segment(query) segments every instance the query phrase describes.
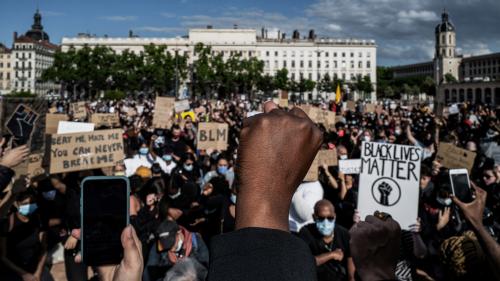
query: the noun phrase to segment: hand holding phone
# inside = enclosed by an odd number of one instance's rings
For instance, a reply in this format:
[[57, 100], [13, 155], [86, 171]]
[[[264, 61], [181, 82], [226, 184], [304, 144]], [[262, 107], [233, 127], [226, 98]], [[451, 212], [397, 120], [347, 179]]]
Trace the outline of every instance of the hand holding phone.
[[470, 183], [467, 169], [450, 169], [449, 171], [450, 181], [452, 189], [452, 194], [462, 202], [467, 203], [472, 202], [473, 198], [470, 186]]
[[81, 249], [83, 261], [86, 265], [95, 266], [119, 264], [124, 256], [121, 238], [122, 231], [126, 228], [129, 223], [129, 183], [128, 178], [122, 177], [87, 177], [82, 181], [81, 196]]

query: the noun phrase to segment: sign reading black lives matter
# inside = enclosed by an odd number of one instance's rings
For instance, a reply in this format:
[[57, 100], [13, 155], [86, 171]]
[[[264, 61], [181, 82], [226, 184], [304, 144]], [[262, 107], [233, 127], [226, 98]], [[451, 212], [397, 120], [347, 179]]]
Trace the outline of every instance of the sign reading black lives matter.
[[369, 142], [362, 142], [362, 155], [360, 179], [360, 186], [358, 200], [358, 210], [361, 218], [364, 219], [368, 215], [372, 215], [376, 210], [390, 214], [400, 225], [402, 229], [409, 229], [410, 225], [415, 224], [418, 214], [420, 168], [422, 153], [422, 149], [415, 146], [411, 146]]

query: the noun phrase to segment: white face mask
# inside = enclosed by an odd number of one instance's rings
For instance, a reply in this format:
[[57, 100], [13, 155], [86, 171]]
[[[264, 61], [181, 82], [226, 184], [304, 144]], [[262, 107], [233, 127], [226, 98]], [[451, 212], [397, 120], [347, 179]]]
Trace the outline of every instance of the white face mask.
[[371, 137], [369, 136], [363, 136], [363, 140], [366, 142], [370, 142], [371, 141]]
[[340, 155], [340, 159], [343, 160], [347, 160], [348, 158], [348, 156], [346, 155]]
[[183, 240], [181, 239], [180, 239], [175, 250], [175, 252], [180, 252], [182, 248], [183, 244]]

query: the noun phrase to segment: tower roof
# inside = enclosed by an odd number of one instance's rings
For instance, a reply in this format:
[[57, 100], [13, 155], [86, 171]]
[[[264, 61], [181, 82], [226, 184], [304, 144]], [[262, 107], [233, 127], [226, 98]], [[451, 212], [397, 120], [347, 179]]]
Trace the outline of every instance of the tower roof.
[[453, 32], [455, 31], [455, 27], [454, 26], [449, 19], [449, 14], [448, 14], [445, 9], [442, 14], [442, 22], [436, 26], [435, 33], [448, 32]]
[[35, 40], [40, 41], [49, 41], [49, 37], [47, 33], [43, 31], [43, 25], [41, 24], [42, 18], [42, 17], [38, 9], [37, 9], [34, 15], [34, 21], [32, 26], [30, 30], [26, 32], [25, 36], [26, 36]]

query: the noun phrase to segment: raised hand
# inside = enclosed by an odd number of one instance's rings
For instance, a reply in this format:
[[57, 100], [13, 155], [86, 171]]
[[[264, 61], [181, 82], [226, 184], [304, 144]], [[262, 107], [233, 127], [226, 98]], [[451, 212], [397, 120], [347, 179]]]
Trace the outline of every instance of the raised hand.
[[436, 226], [438, 231], [444, 228], [448, 223], [450, 219], [450, 215], [451, 211], [450, 207], [445, 207], [444, 210], [440, 210], [438, 216], [438, 221], [437, 226]]
[[380, 203], [383, 205], [388, 206], [389, 204], [389, 199], [388, 201], [389, 196], [392, 191], [392, 187], [388, 184], [386, 182], [382, 182], [378, 187], [378, 189], [380, 193]]
[[17, 166], [23, 162], [27, 157], [29, 153], [29, 148], [25, 145], [17, 147], [16, 148], [5, 151], [3, 156], [0, 161], [0, 165], [10, 168], [13, 168]]
[[240, 185], [236, 215], [236, 229], [248, 227], [257, 227], [277, 229], [288, 231], [288, 213], [292, 195], [305, 176], [322, 142], [322, 133], [299, 107], [295, 107], [288, 112], [278, 109], [277, 105], [268, 101], [264, 106], [264, 113], [245, 119], [240, 136], [240, 145], [236, 170]]

